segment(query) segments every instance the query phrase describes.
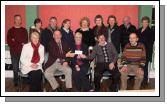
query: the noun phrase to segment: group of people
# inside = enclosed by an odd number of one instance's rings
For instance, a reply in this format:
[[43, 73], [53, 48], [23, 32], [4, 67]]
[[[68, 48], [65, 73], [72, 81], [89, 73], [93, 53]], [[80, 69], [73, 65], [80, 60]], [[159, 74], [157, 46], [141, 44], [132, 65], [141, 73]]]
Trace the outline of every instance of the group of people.
[[[80, 27], [74, 33], [71, 29], [71, 23], [70, 19], [63, 20], [61, 28], [57, 26], [57, 18], [52, 16], [49, 20], [49, 26], [42, 30], [42, 20], [38, 18], [34, 20], [34, 26], [30, 27], [29, 36], [26, 29], [21, 26], [21, 15], [14, 15], [14, 26], [8, 30], [7, 37], [7, 42], [10, 48], [11, 58], [13, 67], [14, 77], [14, 85], [17, 86], [18, 84], [18, 73], [20, 69], [23, 74], [28, 74], [30, 81], [30, 91], [42, 91], [41, 83], [43, 74], [46, 79], [52, 87], [52, 91], [61, 91], [60, 85], [55, 78], [55, 73], [58, 71], [63, 72], [65, 76], [66, 91], [70, 91], [73, 87], [72, 81], [75, 84], [77, 91], [100, 91], [100, 81], [102, 77], [104, 72], [107, 71], [112, 74], [112, 83], [109, 87], [110, 91], [118, 91], [118, 87], [121, 80], [121, 90], [126, 90], [127, 86], [127, 75], [132, 72], [135, 74], [135, 82], [134, 89], [140, 89], [141, 83], [147, 84], [148, 76], [148, 64], [152, 59], [152, 53], [155, 35], [155, 32], [149, 27], [150, 19], [146, 16], [141, 19], [142, 27], [138, 29], [133, 25], [131, 24], [129, 16], [124, 17], [122, 25], [118, 26], [116, 17], [114, 15], [110, 15], [107, 20], [107, 26], [104, 25], [103, 21], [103, 17], [100, 15], [96, 15], [94, 19], [94, 23], [97, 24], [92, 28], [90, 28], [90, 21], [88, 17], [82, 17], [79, 23]], [[91, 85], [87, 76], [87, 73], [90, 66], [90, 62], [94, 60], [95, 61], [94, 78], [94, 82], [95, 88]], [[118, 58], [121, 58], [121, 67], [118, 67], [117, 62]], [[118, 54], [121, 54], [121, 57], [118, 57]], [[92, 51], [88, 50], [92, 48]]]

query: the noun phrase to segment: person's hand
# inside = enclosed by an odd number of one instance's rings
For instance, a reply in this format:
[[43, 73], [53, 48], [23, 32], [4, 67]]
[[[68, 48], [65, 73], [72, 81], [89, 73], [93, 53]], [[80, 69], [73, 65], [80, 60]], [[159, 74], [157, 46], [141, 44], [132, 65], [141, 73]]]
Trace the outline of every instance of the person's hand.
[[127, 72], [128, 70], [127, 66], [123, 66], [121, 69], [121, 72]]
[[75, 55], [75, 53], [70, 53], [70, 57], [74, 57]]
[[138, 68], [138, 70], [136, 70], [136, 73], [139, 75], [144, 75], [144, 73], [142, 69], [143, 68]]
[[80, 71], [80, 69], [79, 65], [75, 65], [76, 70], [79, 71]]
[[63, 62], [63, 66], [66, 67], [68, 66], [68, 62]]
[[80, 59], [81, 58], [80, 55], [77, 55], [77, 59]]
[[71, 51], [70, 50], [67, 54], [66, 52], [66, 57], [70, 57], [70, 55]]
[[110, 63], [109, 65], [109, 69], [112, 70], [113, 70], [115, 66], [114, 63]]
[[34, 63], [30, 66], [34, 69], [35, 69], [39, 66], [38, 65]]
[[86, 59], [86, 55], [82, 54], [79, 55], [79, 56], [84, 59], [85, 57]]

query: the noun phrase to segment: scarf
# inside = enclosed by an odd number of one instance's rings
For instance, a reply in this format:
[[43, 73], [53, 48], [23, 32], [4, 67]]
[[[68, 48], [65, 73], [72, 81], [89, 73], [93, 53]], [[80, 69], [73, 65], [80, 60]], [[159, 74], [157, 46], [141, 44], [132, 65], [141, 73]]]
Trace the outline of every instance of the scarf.
[[[82, 59], [77, 59], [76, 62], [76, 64], [80, 66], [81, 65], [84, 63], [80, 60]], [[79, 50], [81, 50], [81, 45], [76, 45], [76, 49]]]
[[40, 59], [39, 52], [38, 51], [40, 44], [39, 42], [37, 45], [36, 45], [32, 43], [31, 44], [31, 45], [34, 51], [33, 50], [33, 54], [31, 62], [34, 63], [38, 63]]

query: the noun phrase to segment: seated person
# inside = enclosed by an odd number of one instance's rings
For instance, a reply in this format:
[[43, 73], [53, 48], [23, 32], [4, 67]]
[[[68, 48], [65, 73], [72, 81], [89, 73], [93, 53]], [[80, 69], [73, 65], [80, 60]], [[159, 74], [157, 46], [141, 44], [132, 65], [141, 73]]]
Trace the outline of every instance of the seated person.
[[56, 71], [58, 70], [63, 72], [65, 75], [65, 80], [67, 91], [70, 91], [72, 87], [72, 71], [68, 64], [67, 60], [66, 59], [66, 54], [70, 51], [69, 48], [68, 44], [65, 42], [61, 40], [62, 35], [61, 34], [60, 30], [55, 30], [54, 34], [53, 35], [53, 39], [48, 44], [48, 49], [49, 55], [48, 60], [44, 66], [45, 74], [44, 72], [45, 77], [48, 81], [50, 84], [52, 88], [52, 91], [60, 91], [60, 89], [59, 85], [54, 76]]
[[[112, 84], [110, 86], [110, 90], [116, 92], [114, 91], [118, 91], [118, 87], [120, 75], [119, 71], [116, 67], [115, 65], [117, 61], [118, 56], [117, 53], [116, 49], [115, 48], [112, 43], [113, 42], [107, 43], [104, 35], [105, 34], [101, 34], [97, 36], [97, 39], [99, 43], [95, 45], [95, 47], [93, 49], [92, 53], [87, 58], [87, 59], [92, 60], [95, 58], [96, 60], [96, 66], [94, 76], [95, 87], [95, 91], [100, 91], [100, 81], [102, 77], [104, 72], [107, 71], [112, 74]], [[82, 58], [86, 58], [86, 56], [82, 55], [81, 56]]]
[[40, 44], [39, 40], [40, 36], [38, 32], [32, 32], [30, 35], [30, 40], [32, 41], [24, 45], [22, 50], [20, 60], [21, 72], [24, 74], [28, 74], [30, 81], [30, 86], [29, 91], [34, 92], [38, 92], [42, 91], [41, 83], [42, 81], [42, 64], [44, 61], [44, 49], [43, 45]]
[[146, 60], [146, 53], [145, 49], [144, 44], [138, 42], [138, 38], [136, 34], [135, 33], [131, 33], [129, 37], [129, 39], [130, 43], [127, 43], [124, 49], [122, 58], [122, 62], [121, 62], [123, 66], [120, 70], [121, 74], [121, 90], [126, 90], [127, 86], [127, 75], [130, 73], [134, 73], [135, 75], [135, 80], [134, 89], [136, 90], [140, 89], [140, 86], [143, 79], [144, 71], [143, 73], [143, 68], [145, 64]]
[[[89, 61], [84, 59], [81, 59], [80, 55], [82, 54], [87, 55], [88, 55], [88, 47], [84, 44], [82, 42], [82, 34], [80, 32], [76, 32], [75, 37], [75, 45], [73, 49], [72, 48], [72, 53], [76, 53], [72, 56], [74, 56], [71, 60], [71, 66], [73, 70], [73, 77], [76, 87], [78, 91], [93, 91], [93, 90], [88, 79], [87, 74], [89, 67]], [[81, 52], [83, 53], [78, 53], [75, 51]]]

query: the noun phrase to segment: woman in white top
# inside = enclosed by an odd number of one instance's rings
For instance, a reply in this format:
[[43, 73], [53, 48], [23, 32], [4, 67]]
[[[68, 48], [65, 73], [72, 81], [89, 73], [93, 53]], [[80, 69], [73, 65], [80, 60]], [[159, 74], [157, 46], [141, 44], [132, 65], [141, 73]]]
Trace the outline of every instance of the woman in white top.
[[28, 74], [30, 81], [30, 89], [28, 89], [32, 92], [38, 92], [42, 91], [41, 85], [42, 77], [42, 64], [44, 61], [44, 47], [40, 44], [39, 40], [40, 36], [38, 32], [32, 32], [30, 35], [30, 42], [24, 45], [22, 51], [20, 59], [21, 72], [24, 74]]

